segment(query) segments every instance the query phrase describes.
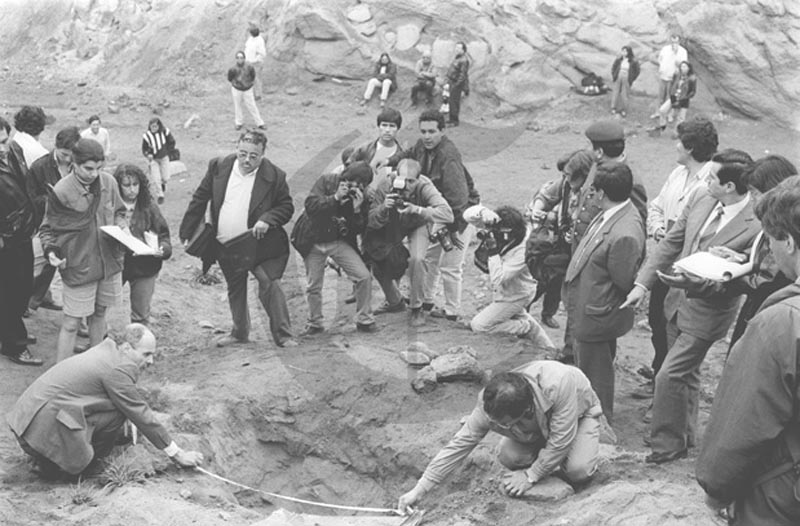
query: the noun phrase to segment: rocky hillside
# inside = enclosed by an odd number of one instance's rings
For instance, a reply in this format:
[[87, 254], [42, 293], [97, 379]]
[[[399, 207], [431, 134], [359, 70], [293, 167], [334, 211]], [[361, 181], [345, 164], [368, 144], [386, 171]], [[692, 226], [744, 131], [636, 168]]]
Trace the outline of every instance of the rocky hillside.
[[389, 51], [401, 68], [400, 82], [407, 88], [413, 77], [411, 70], [423, 48], [432, 49], [436, 65], [444, 71], [451, 58], [455, 42], [465, 40], [472, 58], [472, 90], [488, 104], [509, 111], [534, 109], [554, 100], [575, 84], [586, 70], [608, 76], [612, 59], [622, 45], [630, 44], [643, 63], [642, 75], [633, 88], [646, 93], [656, 92], [655, 57], [671, 31], [682, 35], [701, 81], [721, 107], [789, 127], [800, 128], [800, 52], [800, 3], [796, 0], [598, 0], [291, 0], [4, 0], [0, 5], [5, 30], [0, 35], [0, 55], [3, 59], [36, 64], [44, 75], [96, 76], [107, 84], [132, 84], [202, 94], [204, 89], [219, 89], [235, 50], [243, 44], [247, 21], [255, 21], [267, 34], [272, 84], [306, 80], [305, 72], [344, 78], [364, 78], [380, 51]]

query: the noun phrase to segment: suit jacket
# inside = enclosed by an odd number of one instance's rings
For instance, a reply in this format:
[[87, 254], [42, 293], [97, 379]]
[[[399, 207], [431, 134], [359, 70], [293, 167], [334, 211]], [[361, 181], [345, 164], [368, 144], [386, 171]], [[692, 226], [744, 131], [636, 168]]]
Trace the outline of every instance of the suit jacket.
[[[718, 201], [709, 195], [704, 189], [700, 188], [690, 198], [680, 217], [667, 234], [660, 242], [641, 270], [635, 281], [650, 289], [658, 278], [656, 271], [665, 272], [678, 260], [696, 252], [705, 223]], [[684, 289], [671, 288], [665, 300], [664, 312], [668, 321], [677, 315], [677, 325], [680, 330], [693, 336], [707, 340], [716, 340], [724, 337], [735, 317], [740, 298], [735, 292], [729, 291], [706, 298], [689, 297]], [[762, 227], [755, 215], [752, 201], [711, 239], [711, 246], [724, 246], [738, 252], [747, 252]]]
[[[260, 243], [280, 243], [280, 250], [271, 247], [269, 253], [278, 255], [266, 261], [266, 270], [271, 279], [277, 279], [281, 277], [288, 261], [289, 251], [288, 237], [283, 227], [293, 216], [294, 206], [284, 172], [263, 157], [257, 171], [250, 199], [247, 226], [251, 228], [260, 220], [270, 225], [277, 235], [261, 238]], [[179, 232], [181, 241], [190, 239], [197, 228], [205, 218], [206, 211], [209, 201], [212, 225], [216, 231], [220, 211], [227, 189], [228, 182], [236, 157], [235, 153], [225, 157], [215, 158], [210, 161], [206, 174], [193, 196], [182, 221]]]
[[[646, 238], [641, 217], [633, 204], [629, 202], [602, 225], [596, 234], [585, 238], [579, 243], [567, 269], [564, 286], [568, 316], [573, 322], [575, 339], [583, 341], [606, 341], [620, 337], [632, 329], [634, 314], [633, 309], [619, 309], [633, 285], [635, 276], [643, 257]], [[599, 221], [599, 214], [594, 221]]]
[[78, 474], [88, 466], [95, 454], [92, 447], [93, 421], [92, 416], [99, 413], [118, 412], [133, 423], [159, 450], [166, 447], [173, 441], [166, 430], [158, 421], [135, 386], [141, 369], [119, 350], [113, 340], [107, 339], [88, 351], [56, 364], [33, 382], [17, 401], [6, 419], [13, 432], [24, 440], [36, 451], [70, 474]]

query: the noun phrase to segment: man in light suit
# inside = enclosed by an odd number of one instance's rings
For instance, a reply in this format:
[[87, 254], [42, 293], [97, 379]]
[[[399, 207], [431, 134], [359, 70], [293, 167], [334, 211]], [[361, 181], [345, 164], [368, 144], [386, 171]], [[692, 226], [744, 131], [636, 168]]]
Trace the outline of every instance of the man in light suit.
[[[209, 202], [212, 226], [215, 230], [217, 243], [212, 243], [214, 250], [204, 260], [216, 258], [227, 282], [229, 304], [233, 321], [232, 332], [216, 341], [220, 347], [249, 341], [250, 319], [247, 303], [247, 287], [248, 271], [253, 273], [259, 284], [259, 298], [269, 317], [271, 334], [278, 347], [292, 347], [297, 345], [293, 337], [287, 304], [280, 282], [289, 257], [288, 237], [283, 227], [292, 217], [294, 207], [284, 172], [263, 157], [267, 139], [263, 133], [254, 130], [241, 133], [235, 154], [211, 160], [206, 174], [193, 196], [180, 226], [180, 238], [185, 245], [204, 220]], [[242, 254], [234, 252], [233, 245], [246, 246], [250, 233], [257, 240], [255, 253], [243, 254], [254, 258], [254, 267], [244, 270], [240, 262]]]
[[697, 415], [701, 365], [708, 350], [715, 341], [724, 337], [737, 314], [739, 296], [724, 292], [705, 298], [692, 297], [685, 289], [695, 287], [698, 281], [690, 276], [662, 274], [678, 260], [714, 246], [723, 246], [738, 252], [748, 251], [760, 229], [743, 176], [753, 161], [745, 152], [728, 149], [714, 155], [707, 179], [707, 192], [700, 188], [693, 194], [675, 224], [661, 241], [636, 278], [636, 282], [623, 307], [635, 306], [659, 278], [670, 286], [664, 305], [665, 316], [669, 320], [667, 330], [669, 349], [665, 360], [656, 377], [651, 436], [652, 454], [645, 460], [658, 464], [686, 457], [688, 447], [694, 443]]
[[158, 448], [183, 467], [195, 467], [203, 461], [203, 455], [198, 452], [183, 450], [176, 445], [165, 428], [159, 423], [135, 386], [140, 372], [152, 363], [156, 348], [155, 336], [142, 324], [130, 324], [119, 342], [107, 339], [84, 353], [59, 362], [32, 383], [18, 400], [7, 417], [8, 423], [23, 449], [34, 458], [42, 475], [53, 478], [63, 473], [78, 475], [88, 468], [92, 462], [108, 455], [122, 436], [125, 420], [129, 420]]
[[644, 254], [645, 234], [641, 217], [630, 198], [634, 177], [626, 164], [611, 162], [599, 164], [589, 190], [594, 202], [599, 204], [601, 211], [590, 224], [574, 253], [567, 270], [563, 290], [567, 311], [573, 322], [576, 365], [586, 374], [599, 398], [606, 418], [611, 421], [613, 417], [614, 377], [614, 360], [616, 352], [616, 339], [632, 329], [634, 315], [633, 310], [619, 308], [631, 286]]

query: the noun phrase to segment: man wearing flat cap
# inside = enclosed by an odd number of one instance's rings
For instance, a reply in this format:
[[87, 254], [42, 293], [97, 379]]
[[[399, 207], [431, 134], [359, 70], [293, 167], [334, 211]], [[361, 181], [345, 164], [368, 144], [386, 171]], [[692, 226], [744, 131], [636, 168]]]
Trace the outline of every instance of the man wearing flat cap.
[[59, 269], [63, 285], [63, 319], [57, 343], [57, 360], [61, 361], [72, 354], [81, 318], [88, 317], [90, 346], [99, 345], [106, 333], [106, 310], [120, 302], [122, 293], [121, 275], [124, 257], [124, 247], [111, 237], [102, 233], [99, 227], [115, 225], [127, 231], [126, 208], [116, 181], [111, 175], [101, 172], [105, 162], [103, 147], [97, 141], [81, 138], [72, 148], [72, 172], [57, 182], [48, 196], [44, 220], [39, 233], [45, 256], [50, 264]]
[[231, 332], [217, 340], [216, 345], [221, 347], [248, 342], [251, 325], [247, 299], [248, 276], [252, 273], [258, 282], [258, 297], [269, 318], [270, 332], [277, 347], [293, 347], [298, 344], [294, 341], [286, 299], [280, 283], [289, 258], [289, 241], [283, 226], [292, 218], [294, 207], [284, 172], [263, 156], [268, 139], [260, 130], [250, 130], [241, 134], [234, 154], [212, 159], [209, 163], [206, 175], [194, 193], [180, 226], [180, 238], [185, 246], [205, 220], [208, 208], [215, 237], [202, 260], [218, 260], [227, 284], [229, 305], [233, 324]]
[[329, 257], [344, 271], [355, 286], [356, 306], [356, 328], [363, 333], [377, 331], [372, 310], [372, 283], [371, 274], [358, 251], [357, 236], [364, 234], [370, 205], [364, 191], [373, 180], [373, 170], [365, 161], [356, 161], [347, 166], [341, 174], [324, 174], [316, 181], [305, 201], [305, 210], [296, 223], [291, 236], [293, 244], [304, 259], [308, 283], [306, 295], [310, 312], [305, 334], [316, 334], [324, 331], [322, 305], [322, 290], [326, 263]]

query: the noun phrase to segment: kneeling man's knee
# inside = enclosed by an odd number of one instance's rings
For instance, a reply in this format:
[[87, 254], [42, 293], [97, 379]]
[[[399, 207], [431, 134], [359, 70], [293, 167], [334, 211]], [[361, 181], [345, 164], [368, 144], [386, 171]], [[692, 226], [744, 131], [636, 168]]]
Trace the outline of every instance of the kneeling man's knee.
[[565, 466], [564, 473], [565, 477], [572, 483], [580, 483], [585, 482], [592, 478], [597, 469], [597, 460], [593, 461], [574, 465], [569, 465]]

